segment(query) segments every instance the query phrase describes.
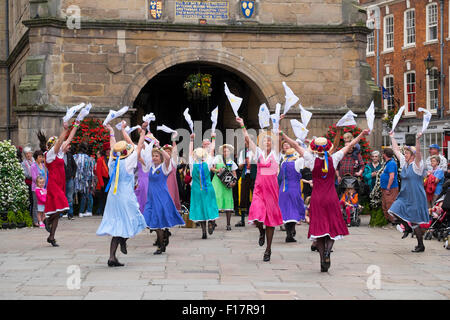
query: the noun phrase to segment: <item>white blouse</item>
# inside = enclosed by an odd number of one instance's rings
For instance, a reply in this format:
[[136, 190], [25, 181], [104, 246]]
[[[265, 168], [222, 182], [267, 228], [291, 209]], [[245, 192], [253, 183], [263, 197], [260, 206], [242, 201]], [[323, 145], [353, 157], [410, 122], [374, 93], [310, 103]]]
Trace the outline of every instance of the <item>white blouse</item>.
[[238, 167], [234, 161], [230, 159], [229, 159], [226, 164], [225, 162], [222, 155], [217, 155], [213, 160], [213, 165], [218, 165], [216, 164], [222, 163], [226, 165], [227, 164], [231, 164], [231, 171], [234, 171], [238, 169]]
[[[299, 174], [300, 172], [305, 166], [305, 160], [303, 158], [299, 158], [295, 160], [295, 169]], [[285, 161], [283, 162], [287, 162], [289, 161]]]
[[152, 174], [161, 167], [163, 174], [167, 176], [170, 172], [172, 168], [172, 160], [170, 161], [168, 169], [166, 166], [164, 161], [156, 167], [154, 163], [153, 162], [152, 158], [153, 150], [153, 144], [149, 144], [151, 145], [146, 145], [146, 149], [142, 149], [141, 154], [143, 159], [145, 163], [146, 164], [142, 166], [143, 172], [147, 173], [151, 170], [150, 169], [152, 170]]
[[52, 163], [56, 158], [57, 157], [61, 159], [65, 158], [64, 157], [64, 151], [63, 153], [61, 146], [58, 153], [57, 156], [54, 149], [54, 145], [48, 152], [47, 150], [46, 161], [48, 163]]
[[[423, 160], [423, 158], [420, 162], [419, 167], [416, 165], [415, 161], [412, 162], [413, 170], [417, 175], [422, 176], [424, 175], [425, 166]], [[409, 165], [407, 163], [403, 154], [400, 154], [399, 156], [400, 166], [402, 169], [402, 170]]]
[[265, 157], [265, 152], [264, 152], [258, 147], [256, 148], [255, 159], [253, 159], [257, 162], [260, 156], [263, 156], [263, 158], [266, 162], [270, 157], [271, 156], [273, 156], [277, 162], [278, 164], [280, 161], [280, 157], [279, 153], [274, 150], [270, 150], [272, 151], [266, 156]]
[[[317, 158], [324, 159], [324, 157], [319, 157], [316, 153], [312, 153], [306, 150], [305, 151], [303, 155], [305, 163], [304, 166], [308, 168], [312, 171], [314, 168], [315, 159]], [[333, 162], [334, 169], [336, 170], [339, 163], [342, 159], [344, 156], [344, 154], [341, 150], [331, 155]]]

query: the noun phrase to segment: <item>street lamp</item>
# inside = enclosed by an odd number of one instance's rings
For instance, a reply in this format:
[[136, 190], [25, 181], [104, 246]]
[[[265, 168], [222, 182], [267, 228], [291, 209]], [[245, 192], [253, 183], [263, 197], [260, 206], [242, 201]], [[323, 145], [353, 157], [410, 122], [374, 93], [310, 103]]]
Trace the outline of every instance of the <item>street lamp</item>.
[[433, 69], [434, 67], [435, 60], [434, 59], [431, 55], [429, 51], [426, 59], [424, 59], [424, 63], [428, 74], [433, 76], [435, 75], [438, 77], [440, 77], [440, 72], [437, 70]]

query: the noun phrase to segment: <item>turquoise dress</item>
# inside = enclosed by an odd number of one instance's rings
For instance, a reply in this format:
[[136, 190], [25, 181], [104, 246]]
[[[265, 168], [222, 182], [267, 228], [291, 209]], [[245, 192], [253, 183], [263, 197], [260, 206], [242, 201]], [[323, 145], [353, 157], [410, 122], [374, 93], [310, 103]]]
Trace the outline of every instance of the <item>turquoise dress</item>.
[[110, 159], [109, 166], [109, 171], [111, 174], [111, 185], [108, 194], [103, 217], [100, 225], [96, 233], [98, 236], [109, 235], [115, 237], [131, 238], [147, 227], [145, 220], [139, 209], [139, 205], [134, 191], [135, 179], [134, 173], [128, 173], [137, 167], [137, 155], [134, 151], [129, 157], [119, 160], [119, 176], [116, 195], [114, 194], [115, 172], [115, 160]]
[[[413, 167], [414, 163], [408, 164], [405, 163], [403, 157], [400, 161], [402, 164], [401, 179], [401, 189], [395, 201], [389, 209], [389, 213], [398, 217], [407, 222], [418, 224], [428, 223], [429, 219], [426, 195], [423, 183], [424, 178], [423, 174], [420, 175], [415, 172]], [[423, 165], [416, 170], [423, 172]]]
[[191, 195], [189, 219], [195, 222], [215, 220], [219, 218], [219, 211], [216, 199], [215, 191], [211, 182], [209, 166], [205, 161], [201, 163], [194, 163], [191, 170], [192, 174], [192, 178]]

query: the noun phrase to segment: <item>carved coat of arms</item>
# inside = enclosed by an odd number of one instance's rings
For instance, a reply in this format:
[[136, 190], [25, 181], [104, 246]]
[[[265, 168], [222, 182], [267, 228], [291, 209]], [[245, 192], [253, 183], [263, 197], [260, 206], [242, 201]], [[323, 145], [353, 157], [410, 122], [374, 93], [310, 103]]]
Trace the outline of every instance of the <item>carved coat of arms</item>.
[[153, 19], [159, 20], [161, 17], [162, 16], [163, 2], [162, 0], [151, 0], [150, 3], [150, 13]]
[[253, 15], [255, 7], [255, 1], [249, 0], [245, 0], [247, 1], [241, 1], [241, 9], [243, 14], [245, 18], [251, 18], [252, 14]]

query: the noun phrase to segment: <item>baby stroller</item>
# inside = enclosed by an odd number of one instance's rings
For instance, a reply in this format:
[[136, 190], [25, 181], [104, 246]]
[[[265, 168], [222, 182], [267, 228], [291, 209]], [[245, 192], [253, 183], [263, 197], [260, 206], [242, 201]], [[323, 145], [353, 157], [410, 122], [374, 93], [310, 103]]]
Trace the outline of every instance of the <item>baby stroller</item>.
[[432, 220], [427, 224], [420, 226], [427, 229], [424, 237], [425, 240], [430, 240], [434, 237], [440, 241], [448, 237], [449, 223], [449, 216], [446, 210], [443, 210], [440, 205], [443, 201], [445, 197], [440, 197], [442, 198], [437, 199], [432, 209], [430, 209], [430, 216], [432, 216]]
[[[339, 190], [344, 190], [343, 195], [347, 189], [354, 189], [358, 194], [359, 192], [359, 182], [357, 178], [352, 176], [347, 175], [343, 177], [339, 186]], [[361, 221], [360, 217], [361, 211], [361, 207], [358, 202], [350, 208], [350, 226], [360, 226]], [[343, 217], [346, 222], [348, 221], [347, 216], [346, 208], [344, 207], [342, 210]]]

